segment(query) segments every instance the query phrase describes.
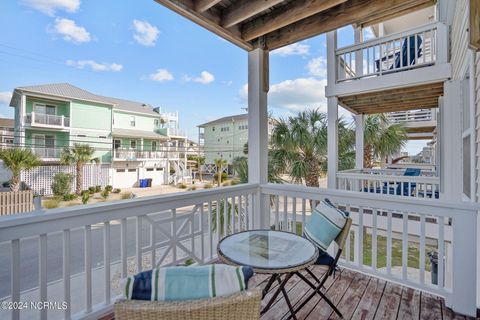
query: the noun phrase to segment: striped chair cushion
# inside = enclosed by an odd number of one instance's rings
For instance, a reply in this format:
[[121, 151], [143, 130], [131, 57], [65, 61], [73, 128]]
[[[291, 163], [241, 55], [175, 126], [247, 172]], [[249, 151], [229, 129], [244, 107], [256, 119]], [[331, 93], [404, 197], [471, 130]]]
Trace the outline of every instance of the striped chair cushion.
[[345, 225], [348, 213], [335, 207], [327, 198], [319, 203], [313, 210], [311, 215], [307, 221], [305, 227], [305, 236], [317, 246], [322, 251], [326, 251], [332, 241], [334, 241]]
[[229, 295], [247, 289], [247, 284], [249, 279], [253, 274], [252, 268], [248, 267], [237, 267], [220, 264], [211, 264], [213, 265], [182, 267], [165, 267], [142, 272], [136, 275], [123, 279], [123, 294], [126, 299], [160, 301], [189, 300], [216, 297]]

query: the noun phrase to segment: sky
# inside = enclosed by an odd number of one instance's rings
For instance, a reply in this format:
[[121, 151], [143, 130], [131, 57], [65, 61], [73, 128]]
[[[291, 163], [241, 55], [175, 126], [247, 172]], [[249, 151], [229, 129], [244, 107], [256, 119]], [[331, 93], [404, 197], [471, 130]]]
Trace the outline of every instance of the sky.
[[[13, 118], [13, 108], [8, 106], [12, 92], [15, 87], [41, 84], [66, 82], [97, 94], [143, 102], [167, 111], [179, 111], [180, 125], [193, 140], [197, 137], [197, 125], [224, 116], [242, 113], [247, 105], [247, 52], [241, 49], [151, 0], [100, 0], [92, 1], [70, 0], [8, 0], [0, 3], [0, 109], [0, 116]], [[270, 63], [270, 76], [269, 109], [276, 117], [285, 117], [306, 108], [319, 108], [326, 112], [326, 99], [323, 92], [326, 81], [326, 35], [321, 35], [271, 52]], [[339, 30], [338, 38], [339, 46], [345, 46], [353, 43], [353, 28], [347, 27]], [[416, 154], [426, 142], [408, 143], [406, 150]], [[341, 110], [340, 115], [350, 119], [348, 111]]]

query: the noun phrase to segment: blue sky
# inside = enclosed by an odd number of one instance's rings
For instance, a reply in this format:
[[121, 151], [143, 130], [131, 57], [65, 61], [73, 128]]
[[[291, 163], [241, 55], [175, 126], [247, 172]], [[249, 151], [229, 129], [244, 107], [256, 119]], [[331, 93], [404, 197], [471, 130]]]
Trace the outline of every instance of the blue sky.
[[[242, 113], [246, 105], [247, 53], [235, 46], [163, 7], [152, 0], [138, 1], [99, 0], [95, 1], [67, 0], [18, 0], [14, 1], [2, 1], [0, 5], [0, 26], [2, 33], [0, 40], [0, 115], [13, 118], [13, 109], [8, 107], [9, 97], [14, 88], [18, 86], [60, 82], [67, 82], [95, 93], [144, 102], [161, 107], [167, 111], [179, 111], [182, 126], [191, 138], [196, 138], [198, 124], [226, 115]], [[302, 109], [318, 107], [325, 111], [324, 86], [326, 82], [326, 36], [322, 35], [271, 53], [269, 108], [277, 116], [285, 116]], [[343, 28], [339, 34], [339, 46], [351, 44], [353, 40], [352, 28]], [[409, 151], [414, 152], [424, 142], [408, 145]]]

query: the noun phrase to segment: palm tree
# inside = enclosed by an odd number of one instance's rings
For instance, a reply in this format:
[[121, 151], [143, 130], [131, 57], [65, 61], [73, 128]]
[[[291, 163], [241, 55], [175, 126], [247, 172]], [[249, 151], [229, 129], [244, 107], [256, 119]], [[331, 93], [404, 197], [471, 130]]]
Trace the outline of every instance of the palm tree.
[[74, 148], [65, 148], [62, 152], [60, 161], [62, 164], [69, 165], [76, 164], [76, 192], [79, 196], [81, 194], [83, 183], [83, 169], [85, 164], [93, 162], [94, 163], [98, 163], [100, 159], [93, 157], [95, 150], [87, 144], [74, 144]]
[[227, 161], [226, 160], [221, 158], [213, 159], [216, 166], [217, 176], [217, 183], [219, 187], [221, 186], [222, 178], [223, 167], [227, 165]]
[[11, 170], [12, 174], [12, 177], [10, 185], [10, 191], [19, 191], [20, 187], [20, 182], [21, 171], [28, 170], [41, 165], [41, 162], [37, 156], [31, 150], [27, 149], [9, 148], [11, 149], [5, 149], [0, 151], [0, 158], [3, 162], [4, 166]]
[[[293, 182], [298, 183], [304, 183], [308, 186], [313, 187], [319, 187], [319, 179], [321, 175], [325, 173], [327, 165], [327, 115], [317, 109], [307, 111], [299, 112], [296, 116], [285, 119], [280, 119], [276, 124], [273, 130], [271, 140], [272, 149], [271, 154], [272, 162], [278, 168], [283, 168], [284, 172], [290, 175]], [[344, 121], [340, 119], [338, 124], [339, 140], [338, 148], [339, 152], [339, 159], [344, 159], [338, 163], [341, 170], [352, 166], [354, 157], [354, 134], [353, 130], [349, 129]]]
[[385, 114], [376, 114], [366, 116], [364, 128], [364, 168], [373, 168], [373, 159], [376, 157], [380, 157], [382, 165], [384, 162], [386, 157], [393, 155], [399, 151], [406, 144], [407, 137], [405, 128], [403, 124], [395, 123], [392, 124], [388, 119]]

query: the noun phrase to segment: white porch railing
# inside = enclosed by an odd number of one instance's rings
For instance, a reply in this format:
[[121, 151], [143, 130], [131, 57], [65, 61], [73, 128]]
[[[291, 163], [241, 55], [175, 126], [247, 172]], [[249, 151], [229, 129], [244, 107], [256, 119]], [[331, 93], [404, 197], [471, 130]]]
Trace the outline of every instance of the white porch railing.
[[[357, 44], [338, 49], [335, 51], [337, 71], [336, 78], [337, 82], [352, 80], [408, 70], [436, 64], [437, 62], [446, 63], [446, 61], [439, 61], [446, 57], [447, 52], [438, 52], [446, 48], [443, 43], [440, 47], [437, 40], [446, 39], [447, 30], [443, 24], [438, 22], [434, 22], [414, 29], [374, 39]], [[362, 61], [362, 66], [356, 66], [354, 62], [357, 61]], [[356, 59], [358, 54], [362, 58]]]
[[25, 118], [25, 122], [28, 124], [32, 125], [36, 124], [52, 126], [65, 127], [70, 127], [70, 118], [62, 116], [55, 115], [43, 114], [33, 112], [31, 113], [26, 115]]
[[37, 155], [39, 158], [46, 159], [60, 159], [60, 155], [62, 150], [58, 148], [51, 148], [39, 147], [36, 147], [32, 148], [33, 153]]
[[114, 158], [117, 159], [133, 160], [142, 159], [166, 159], [167, 157], [166, 152], [162, 151], [145, 151], [137, 150], [119, 149], [115, 149], [114, 152]]
[[337, 173], [337, 189], [351, 191], [366, 193], [396, 195], [406, 197], [427, 198], [438, 199], [440, 190], [440, 179], [436, 176], [434, 172], [428, 171], [421, 171], [421, 176], [403, 176], [404, 170], [388, 169], [354, 169], [342, 171]]
[[[291, 185], [263, 185], [247, 184], [237, 186], [83, 206], [57, 209], [42, 213], [0, 218], [0, 247], [5, 253], [1, 262], [11, 265], [1, 289], [6, 301], [65, 301], [70, 308], [62, 310], [0, 310], [0, 318], [40, 317], [44, 319], [65, 318], [94, 318], [111, 311], [111, 305], [120, 293], [119, 279], [154, 266], [181, 264], [188, 258], [200, 263], [206, 263], [216, 258], [216, 244], [225, 235], [262, 226], [254, 225], [254, 221], [267, 221], [266, 227], [301, 233], [313, 205], [326, 198], [350, 212], [355, 223], [346, 245], [342, 261], [343, 266], [445, 297], [447, 304], [457, 311], [473, 315], [476, 303], [476, 248], [477, 205], [468, 203], [455, 203], [381, 195], [375, 195]], [[440, 258], [438, 262], [438, 284], [432, 284], [428, 275], [431, 266], [426, 259], [428, 250], [436, 251]], [[271, 204], [269, 212], [254, 212], [259, 194], [270, 196]], [[269, 215], [259, 220], [258, 214]]]

